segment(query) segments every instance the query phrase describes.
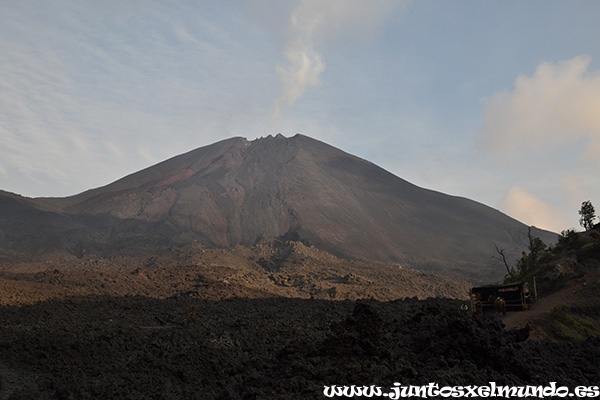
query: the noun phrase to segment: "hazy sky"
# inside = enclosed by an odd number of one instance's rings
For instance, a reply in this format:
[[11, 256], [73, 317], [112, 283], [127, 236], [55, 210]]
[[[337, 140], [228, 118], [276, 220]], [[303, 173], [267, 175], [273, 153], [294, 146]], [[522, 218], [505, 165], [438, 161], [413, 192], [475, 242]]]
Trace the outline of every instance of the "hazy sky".
[[28, 196], [66, 196], [109, 183], [126, 175], [176, 155], [233, 136], [255, 138], [280, 132], [289, 137], [299, 132], [318, 139], [373, 162], [416, 185], [477, 200], [529, 224], [556, 231], [579, 227], [577, 212], [583, 201], [591, 200], [600, 214], [600, 1], [385, 1], [369, 0], [229, 1], [5, 0], [0, 3], [0, 189]]

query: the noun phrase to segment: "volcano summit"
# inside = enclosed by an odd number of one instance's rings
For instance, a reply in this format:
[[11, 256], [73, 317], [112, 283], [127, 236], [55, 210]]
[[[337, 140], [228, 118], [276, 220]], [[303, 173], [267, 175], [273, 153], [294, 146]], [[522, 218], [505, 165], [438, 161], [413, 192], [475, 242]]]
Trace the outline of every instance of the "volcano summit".
[[[527, 247], [527, 226], [491, 208], [474, 201], [420, 188], [371, 163], [319, 141], [300, 134], [287, 138], [279, 134], [251, 141], [236, 137], [188, 152], [125, 177], [108, 185], [65, 198], [27, 198], [0, 192], [0, 200], [4, 205], [0, 214], [0, 248], [6, 254], [42, 254], [49, 251], [66, 251], [76, 255], [91, 254], [108, 255], [121, 253], [136, 254], [183, 246], [228, 248], [237, 245], [251, 245], [274, 239], [302, 241], [341, 257], [399, 264], [407, 267], [475, 280], [483, 280], [501, 277], [504, 269], [492, 259], [495, 244], [514, 257]], [[536, 230], [535, 235], [546, 241], [554, 240], [553, 234]]]

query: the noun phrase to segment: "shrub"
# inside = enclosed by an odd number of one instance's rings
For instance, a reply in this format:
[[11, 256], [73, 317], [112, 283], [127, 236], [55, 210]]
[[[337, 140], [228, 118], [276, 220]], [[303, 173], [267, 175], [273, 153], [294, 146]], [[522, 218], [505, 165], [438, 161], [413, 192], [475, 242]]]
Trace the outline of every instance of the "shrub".
[[592, 323], [583, 318], [573, 315], [571, 308], [566, 305], [554, 307], [551, 311], [552, 329], [556, 336], [564, 340], [571, 341], [582, 341], [591, 336], [599, 335], [600, 333]]

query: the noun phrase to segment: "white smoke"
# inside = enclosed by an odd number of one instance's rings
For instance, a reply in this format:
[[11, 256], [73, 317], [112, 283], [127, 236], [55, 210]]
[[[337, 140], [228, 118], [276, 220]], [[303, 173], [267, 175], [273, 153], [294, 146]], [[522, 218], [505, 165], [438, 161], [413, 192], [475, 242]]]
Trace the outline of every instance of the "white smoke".
[[520, 187], [511, 187], [501, 206], [505, 212], [526, 223], [558, 232], [574, 225], [570, 221], [578, 217], [575, 212], [583, 201], [593, 197], [597, 191], [597, 172], [600, 165], [600, 70], [590, 68], [591, 60], [589, 56], [582, 55], [564, 61], [540, 63], [532, 75], [521, 75], [516, 78], [513, 89], [497, 93], [485, 100], [483, 127], [479, 131], [479, 143], [496, 155], [499, 161], [519, 171], [523, 180], [540, 174], [547, 174], [546, 180], [529, 181], [526, 188], [541, 196], [537, 197]]
[[525, 224], [552, 231], [559, 232], [568, 226], [568, 221], [562, 214], [559, 209], [547, 203], [519, 186], [512, 186], [501, 203], [501, 209], [509, 215]]
[[568, 60], [554, 63], [541, 63], [532, 76], [520, 76], [515, 80], [514, 90], [498, 93], [486, 100], [483, 129], [479, 132], [482, 143], [502, 157], [506, 154], [525, 151], [529, 153], [562, 148], [566, 144], [581, 140], [586, 144], [584, 153], [580, 154], [583, 159], [596, 163], [600, 160], [600, 71], [587, 72], [591, 59], [587, 56], [579, 56]]
[[320, 85], [320, 77], [325, 70], [326, 64], [320, 52], [320, 48], [342, 36], [351, 34], [357, 37], [368, 34], [381, 24], [384, 16], [389, 14], [390, 7], [400, 4], [389, 0], [380, 0], [367, 2], [362, 0], [301, 0], [291, 13], [285, 41], [283, 48], [283, 53], [286, 63], [276, 65], [276, 71], [283, 85], [282, 93], [275, 105], [273, 115], [276, 120], [284, 107], [290, 107], [305, 93], [308, 88]]

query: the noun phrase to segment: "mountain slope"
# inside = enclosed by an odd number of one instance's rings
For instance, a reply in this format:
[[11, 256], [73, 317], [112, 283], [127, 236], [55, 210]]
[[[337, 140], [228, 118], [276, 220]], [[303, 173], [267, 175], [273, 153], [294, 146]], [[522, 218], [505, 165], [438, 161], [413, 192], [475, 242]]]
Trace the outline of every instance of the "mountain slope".
[[[155, 250], [160, 247], [194, 245], [214, 247], [230, 247], [238, 244], [249, 245], [276, 238], [302, 240], [339, 256], [402, 264], [410, 267], [480, 280], [500, 277], [503, 269], [491, 259], [495, 244], [516, 256], [527, 244], [527, 226], [495, 210], [470, 200], [451, 196], [417, 187], [369, 162], [303, 135], [288, 138], [278, 135], [249, 142], [243, 138], [233, 138], [191, 151], [123, 178], [111, 184], [67, 198], [31, 200], [31, 204], [50, 213], [63, 216], [86, 227], [73, 235], [83, 250], [104, 253], [119, 251]], [[540, 231], [535, 234], [548, 242], [554, 235]]]

